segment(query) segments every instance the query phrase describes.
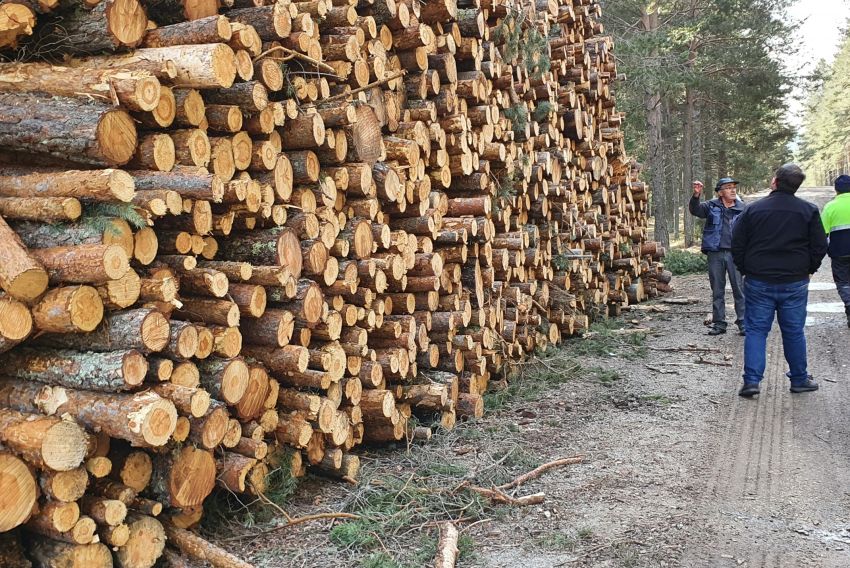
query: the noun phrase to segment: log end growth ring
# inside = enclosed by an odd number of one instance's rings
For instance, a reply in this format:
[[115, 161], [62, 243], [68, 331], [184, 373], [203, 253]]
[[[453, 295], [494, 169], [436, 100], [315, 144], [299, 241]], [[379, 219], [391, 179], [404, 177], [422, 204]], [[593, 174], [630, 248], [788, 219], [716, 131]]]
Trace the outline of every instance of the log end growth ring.
[[9, 340], [16, 341], [22, 340], [29, 335], [32, 330], [33, 324], [32, 316], [30, 310], [22, 303], [5, 297], [0, 303], [0, 336]]
[[142, 40], [146, 31], [148, 19], [143, 7], [138, 0], [112, 0], [106, 4], [106, 18], [110, 34], [122, 45], [129, 47], [136, 47]]
[[122, 165], [128, 162], [134, 154], [137, 144], [137, 133], [134, 121], [126, 111], [115, 109], [104, 113], [97, 127], [97, 138], [101, 153], [105, 159], [116, 165]]
[[103, 318], [104, 309], [102, 301], [99, 294], [96, 289], [90, 286], [81, 286], [74, 292], [70, 301], [69, 308], [70, 318], [75, 327], [81, 331], [86, 332], [92, 331], [99, 325]]
[[48, 430], [41, 443], [41, 455], [45, 464], [54, 471], [69, 471], [79, 466], [85, 457], [88, 446], [88, 436], [83, 428], [73, 422], [67, 421], [60, 421]]
[[0, 532], [8, 531], [26, 521], [32, 511], [37, 494], [37, 490], [34, 478], [26, 464], [16, 457], [8, 454], [0, 454]]

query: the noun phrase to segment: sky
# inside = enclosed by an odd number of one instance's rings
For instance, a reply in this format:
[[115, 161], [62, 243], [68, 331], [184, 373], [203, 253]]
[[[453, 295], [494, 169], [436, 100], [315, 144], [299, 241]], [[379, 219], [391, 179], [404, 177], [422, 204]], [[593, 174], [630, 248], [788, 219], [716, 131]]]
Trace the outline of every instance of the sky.
[[[801, 44], [800, 52], [786, 63], [791, 70], [799, 70], [801, 74], [810, 73], [821, 58], [832, 62], [837, 51], [842, 29], [850, 16], [850, 0], [798, 0], [789, 11], [789, 15], [795, 20], [804, 21], [797, 35]], [[789, 118], [792, 124], [799, 127], [802, 121], [802, 102], [796, 100], [791, 102]], [[802, 94], [805, 101], [805, 93], [798, 91], [798, 95]]]

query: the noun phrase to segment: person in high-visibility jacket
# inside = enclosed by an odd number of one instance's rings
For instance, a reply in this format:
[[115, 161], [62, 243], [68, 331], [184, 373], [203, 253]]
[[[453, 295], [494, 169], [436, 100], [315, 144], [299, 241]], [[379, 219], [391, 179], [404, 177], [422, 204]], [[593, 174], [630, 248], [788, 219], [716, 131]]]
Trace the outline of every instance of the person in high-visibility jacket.
[[850, 175], [841, 175], [833, 182], [837, 196], [825, 205], [821, 216], [824, 228], [829, 238], [828, 253], [831, 259], [833, 277], [839, 294], [844, 304], [849, 328], [850, 326]]

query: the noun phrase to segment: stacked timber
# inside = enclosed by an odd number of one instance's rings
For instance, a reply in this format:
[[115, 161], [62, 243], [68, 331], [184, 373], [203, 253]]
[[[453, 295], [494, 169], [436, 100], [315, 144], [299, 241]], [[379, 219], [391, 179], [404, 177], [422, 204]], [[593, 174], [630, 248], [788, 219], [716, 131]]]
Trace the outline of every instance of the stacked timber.
[[[612, 42], [602, 35], [597, 0], [427, 0], [236, 1], [108, 0], [66, 3], [0, 2], [0, 47], [12, 48], [17, 62], [0, 64], [0, 359], [0, 479], [16, 479], [0, 504], [0, 531], [23, 527], [0, 543], [0, 559], [22, 549], [36, 565], [146, 567], [178, 551], [223, 566], [245, 565], [189, 533], [216, 487], [231, 493], [263, 494], [269, 473], [282, 468], [354, 481], [358, 474], [357, 445], [431, 436], [429, 428], [408, 428], [414, 414], [422, 424], [451, 428], [458, 418], [481, 416], [487, 382], [533, 352], [586, 329], [590, 322], [669, 289], [661, 246], [646, 239], [648, 187], [639, 180], [639, 166], [627, 158], [612, 89], [617, 74]], [[4, 22], [2, 9], [33, 15]]]

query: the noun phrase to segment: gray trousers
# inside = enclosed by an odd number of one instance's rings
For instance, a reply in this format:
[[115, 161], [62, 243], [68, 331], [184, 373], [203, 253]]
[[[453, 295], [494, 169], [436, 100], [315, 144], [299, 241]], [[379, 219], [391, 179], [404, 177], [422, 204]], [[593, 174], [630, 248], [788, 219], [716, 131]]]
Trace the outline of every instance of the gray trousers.
[[833, 277], [839, 294], [846, 308], [850, 308], [850, 257], [837, 257], [831, 259]]
[[742, 276], [734, 264], [731, 251], [724, 250], [716, 252], [708, 252], [708, 263], [709, 279], [712, 292], [713, 326], [724, 329], [727, 327], [726, 319], [725, 296], [726, 278], [728, 274], [733, 294], [736, 316], [735, 324], [743, 325], [744, 315], [744, 290]]

